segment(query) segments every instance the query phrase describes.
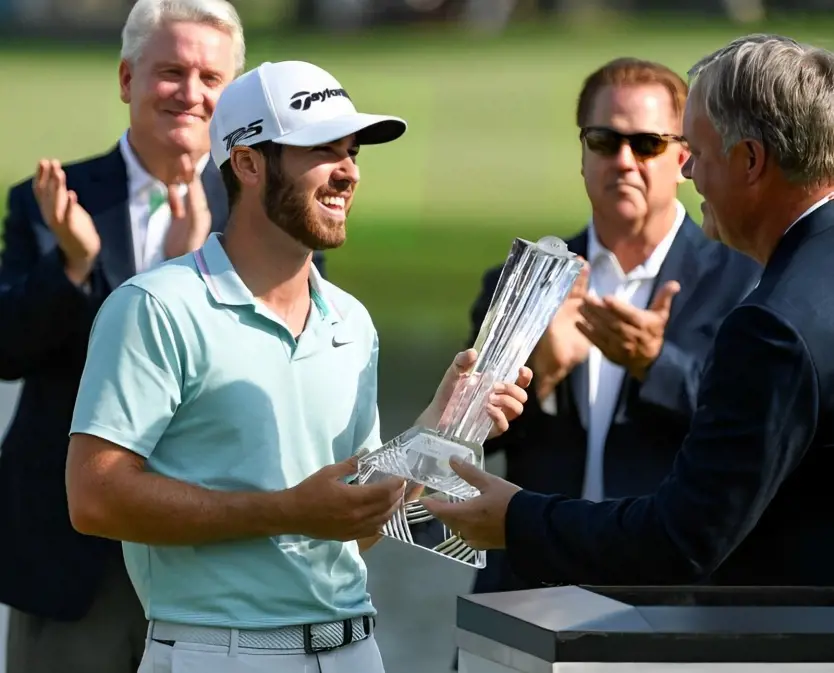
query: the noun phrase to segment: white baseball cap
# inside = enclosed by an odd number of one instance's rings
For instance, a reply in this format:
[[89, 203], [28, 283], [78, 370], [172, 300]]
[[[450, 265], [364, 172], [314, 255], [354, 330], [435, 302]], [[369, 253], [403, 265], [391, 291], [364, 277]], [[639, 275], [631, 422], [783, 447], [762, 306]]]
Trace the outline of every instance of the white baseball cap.
[[325, 144], [356, 133], [358, 145], [387, 143], [401, 137], [407, 129], [407, 122], [396, 117], [358, 113], [346, 91], [334, 77], [320, 67], [301, 61], [286, 61], [275, 63], [265, 63], [233, 80], [220, 95], [210, 123], [211, 155], [218, 168], [228, 160], [233, 146], [247, 146], [269, 140], [279, 144], [307, 147]]

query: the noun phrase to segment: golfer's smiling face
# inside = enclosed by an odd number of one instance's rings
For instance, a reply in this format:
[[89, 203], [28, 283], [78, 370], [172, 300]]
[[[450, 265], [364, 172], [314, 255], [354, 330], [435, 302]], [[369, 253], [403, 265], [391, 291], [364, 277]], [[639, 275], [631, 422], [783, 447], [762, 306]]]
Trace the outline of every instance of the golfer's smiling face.
[[342, 139], [310, 148], [285, 147], [285, 166], [291, 178], [305, 194], [311, 208], [318, 218], [340, 222], [345, 220], [352, 204], [354, 192], [360, 180], [360, 174], [357, 162], [359, 151], [354, 135]]
[[188, 22], [174, 22], [162, 25], [150, 35], [137, 62], [132, 65], [125, 62], [120, 63], [120, 90], [122, 100], [129, 104], [132, 131], [163, 145], [169, 145], [174, 152], [208, 152], [210, 148], [209, 123], [220, 93], [235, 76], [235, 58], [233, 41], [230, 34], [212, 26]]
[[314, 249], [329, 249], [343, 245], [346, 235], [346, 222], [360, 178], [357, 158], [359, 151], [355, 136], [349, 136], [336, 141], [309, 148], [286, 146], [283, 153], [283, 166], [286, 177], [293, 186], [293, 201], [304, 205], [292, 217], [295, 226], [301, 226], [304, 231], [296, 231], [292, 234]]

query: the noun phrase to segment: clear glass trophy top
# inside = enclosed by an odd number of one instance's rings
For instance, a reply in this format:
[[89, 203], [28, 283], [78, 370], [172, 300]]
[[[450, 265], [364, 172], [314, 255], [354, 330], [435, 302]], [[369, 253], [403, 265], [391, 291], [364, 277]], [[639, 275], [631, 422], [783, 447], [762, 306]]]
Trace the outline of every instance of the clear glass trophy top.
[[[457, 501], [476, 497], [480, 492], [456, 475], [449, 462], [453, 456], [483, 468], [483, 446], [492, 428], [492, 421], [486, 411], [487, 401], [495, 384], [500, 382], [513, 383], [555, 313], [565, 300], [581, 270], [582, 263], [559, 237], [546, 237], [535, 243], [518, 238], [514, 240], [474, 346], [479, 355], [472, 369], [459, 383], [437, 426], [433, 428], [415, 426], [360, 459], [358, 483], [369, 483], [393, 475], [425, 486], [424, 495]], [[476, 567], [485, 566], [485, 554], [472, 549], [441, 523], [433, 518], [418, 501], [407, 503], [382, 531], [388, 536]]]

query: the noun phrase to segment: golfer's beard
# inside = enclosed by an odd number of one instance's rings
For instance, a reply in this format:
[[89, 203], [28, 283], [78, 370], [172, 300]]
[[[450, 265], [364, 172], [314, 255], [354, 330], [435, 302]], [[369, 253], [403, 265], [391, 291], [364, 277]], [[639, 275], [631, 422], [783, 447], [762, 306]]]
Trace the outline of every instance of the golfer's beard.
[[[268, 218], [277, 226], [306, 247], [313, 250], [325, 250], [341, 246], [345, 239], [344, 223], [328, 221], [317, 212], [316, 204], [305, 198], [305, 194], [289, 181], [280, 178], [270, 179], [265, 193], [264, 206]], [[346, 219], [349, 212], [349, 208], [346, 212]]]

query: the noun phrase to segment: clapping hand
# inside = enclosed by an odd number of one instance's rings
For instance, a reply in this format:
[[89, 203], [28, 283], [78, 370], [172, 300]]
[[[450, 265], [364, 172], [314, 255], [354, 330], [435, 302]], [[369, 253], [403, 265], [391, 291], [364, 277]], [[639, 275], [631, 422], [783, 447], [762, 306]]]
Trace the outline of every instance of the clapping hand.
[[64, 268], [68, 278], [76, 285], [80, 286], [86, 281], [101, 249], [101, 240], [90, 215], [78, 202], [76, 191], [67, 189], [66, 175], [59, 161], [52, 159], [39, 162], [33, 182], [33, 192], [44, 221], [55, 236], [65, 259]]
[[[171, 213], [171, 223], [164, 244], [164, 253], [166, 260], [193, 252], [203, 245], [211, 230], [212, 220], [201, 178], [188, 155], [182, 155], [179, 160], [174, 181], [168, 185], [168, 196]], [[180, 193], [180, 184], [187, 185], [187, 192], [184, 198]]]
[[665, 328], [669, 318], [674, 297], [681, 290], [678, 282], [670, 281], [660, 289], [649, 308], [645, 310], [637, 308], [613, 296], [597, 297], [588, 296], [580, 308], [580, 314], [584, 320], [577, 325], [580, 331], [610, 361], [626, 368], [630, 375], [642, 381], [648, 369], [660, 354], [664, 341]]

